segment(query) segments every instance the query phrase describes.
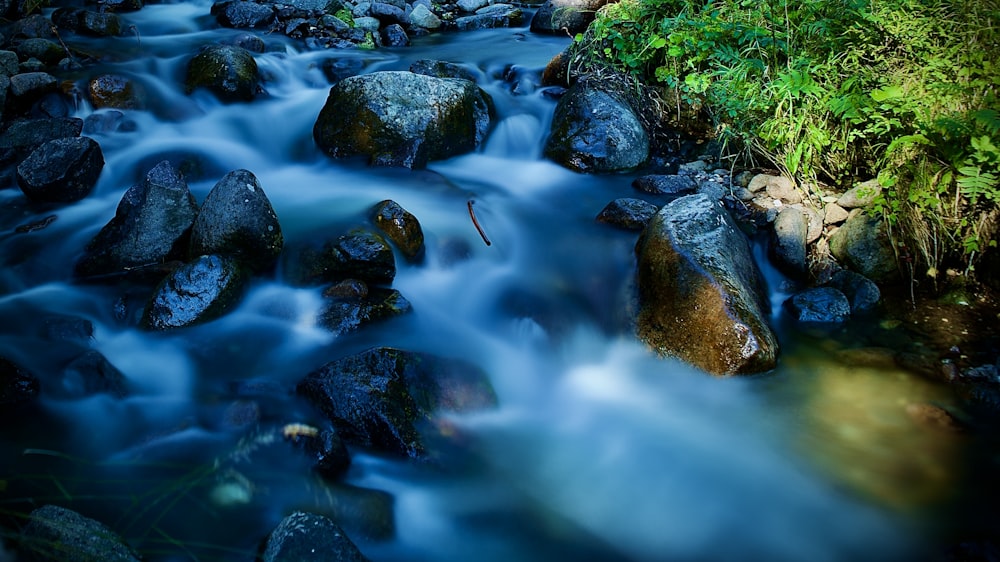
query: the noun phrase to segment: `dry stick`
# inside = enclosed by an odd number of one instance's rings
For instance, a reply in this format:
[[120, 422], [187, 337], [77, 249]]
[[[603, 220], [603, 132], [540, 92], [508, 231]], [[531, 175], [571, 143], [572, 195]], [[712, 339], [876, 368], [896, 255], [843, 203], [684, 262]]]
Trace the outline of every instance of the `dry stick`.
[[469, 200], [467, 204], [470, 217], [475, 227], [486, 245], [487, 246], [491, 246], [491, 242], [483, 230], [478, 221], [473, 210], [474, 200]]

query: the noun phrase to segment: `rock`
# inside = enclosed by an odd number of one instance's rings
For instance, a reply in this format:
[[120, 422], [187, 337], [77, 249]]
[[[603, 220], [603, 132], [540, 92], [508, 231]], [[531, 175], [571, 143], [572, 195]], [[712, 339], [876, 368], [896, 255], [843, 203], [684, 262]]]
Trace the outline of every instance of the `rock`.
[[19, 73], [19, 60], [16, 52], [4, 50], [0, 50], [0, 75], [8, 78]]
[[141, 109], [144, 105], [140, 88], [129, 78], [118, 75], [101, 75], [91, 80], [88, 84], [88, 92], [91, 103], [95, 109], [106, 108], [129, 109]]
[[301, 447], [315, 459], [314, 470], [323, 477], [331, 480], [341, 477], [349, 468], [351, 461], [348, 449], [341, 438], [335, 431], [327, 430], [320, 430], [313, 433], [301, 435], [292, 435], [286, 426], [284, 433], [286, 439]]
[[379, 347], [331, 362], [306, 376], [297, 386], [297, 390], [327, 415], [343, 439], [351, 444], [404, 455], [414, 458], [423, 458], [427, 453], [424, 433], [432, 430], [436, 416], [444, 412], [461, 413], [496, 407], [496, 396], [485, 373], [475, 366], [463, 361], [385, 347]]
[[126, 377], [97, 350], [88, 350], [70, 362], [63, 371], [61, 380], [62, 386], [61, 391], [66, 396], [76, 398], [102, 393], [106, 393], [120, 399], [127, 395]]
[[283, 234], [277, 217], [256, 176], [247, 170], [241, 169], [229, 173], [218, 182], [208, 194], [193, 225], [191, 233], [191, 255], [215, 254], [232, 256], [255, 271], [269, 270], [275, 264], [283, 245]]
[[120, 536], [100, 522], [83, 516], [74, 511], [53, 505], [46, 505], [31, 512], [20, 537], [20, 550], [32, 560], [58, 562], [92, 562], [96, 561], [119, 562], [138, 562], [140, 558], [136, 552], [122, 540]]
[[459, 0], [455, 3], [459, 9], [463, 11], [472, 13], [490, 4], [490, 0]]
[[609, 0], [546, 0], [537, 10], [531, 21], [530, 28], [531, 32], [562, 35], [571, 37], [586, 30], [587, 26], [594, 20], [597, 10], [607, 4]]
[[295, 512], [282, 520], [269, 536], [264, 549], [263, 562], [363, 562], [368, 560], [358, 549], [338, 525], [325, 516], [300, 512]]
[[270, 27], [275, 18], [275, 10], [272, 5], [250, 1], [237, 0], [213, 4], [211, 11], [221, 26], [232, 28], [263, 28]]
[[405, 12], [400, 8], [388, 3], [376, 1], [371, 4], [369, 15], [378, 19], [382, 25], [386, 25], [397, 24], [405, 22], [406, 18]]
[[18, 164], [35, 149], [48, 141], [63, 138], [79, 137], [82, 131], [84, 123], [80, 118], [53, 118], [51, 119], [35, 119], [16, 121], [10, 124], [0, 137], [0, 163], [7, 163]]
[[800, 193], [795, 188], [793, 183], [787, 178], [782, 176], [777, 180], [771, 180], [765, 187], [765, 191], [768, 196], [774, 199], [782, 201], [785, 204], [794, 204], [801, 203], [802, 197]]
[[849, 218], [830, 238], [830, 249], [835, 258], [841, 263], [853, 270], [878, 283], [891, 283], [900, 279], [896, 263], [895, 254], [889, 240], [887, 231], [882, 221], [862, 213]]
[[441, 27], [442, 23], [441, 19], [428, 8], [422, 4], [416, 4], [409, 15], [408, 20], [410, 25], [431, 30], [435, 30]]
[[258, 93], [259, 71], [256, 62], [250, 52], [239, 47], [228, 45], [213, 45], [203, 50], [190, 61], [187, 70], [185, 83], [188, 94], [198, 88], [206, 88], [222, 101], [228, 102], [251, 101]]
[[844, 193], [837, 201], [837, 205], [845, 209], [863, 208], [872, 204], [876, 198], [880, 195], [882, 190], [881, 186], [877, 180], [869, 180], [853, 187]]
[[31, 38], [23, 40], [17, 47], [17, 54], [21, 60], [27, 60], [33, 57], [46, 65], [53, 66], [59, 63], [60, 60], [67, 57], [66, 51], [57, 43], [49, 39], [41, 38]]
[[357, 75], [362, 72], [365, 66], [364, 61], [356, 58], [337, 58], [324, 60], [321, 66], [323, 72], [326, 78], [332, 83], [336, 83], [346, 78]]
[[572, 86], [558, 102], [552, 122], [551, 133], [545, 144], [544, 153], [546, 157], [561, 165], [574, 171], [596, 173], [626, 171], [642, 165], [648, 160], [650, 151], [649, 137], [639, 120], [628, 105], [607, 92], [589, 86], [582, 81]]
[[416, 217], [404, 209], [397, 202], [386, 200], [377, 204], [373, 209], [373, 222], [397, 247], [408, 262], [418, 262], [424, 254], [424, 235], [419, 222]]
[[120, 18], [116, 14], [108, 12], [97, 12], [86, 10], [79, 15], [79, 23], [76, 31], [83, 35], [89, 35], [99, 37], [110, 37], [120, 35], [123, 28]]
[[381, 22], [377, 18], [365, 16], [366, 17], [354, 17], [354, 28], [366, 32], [377, 33], [381, 26]]
[[34, 100], [45, 94], [57, 91], [58, 85], [57, 79], [53, 76], [44, 72], [28, 72], [10, 76], [10, 93], [16, 98], [26, 98]]
[[47, 38], [55, 38], [55, 33], [52, 27], [52, 22], [47, 18], [40, 14], [32, 14], [20, 18], [16, 18], [12, 25], [4, 30], [4, 34], [8, 39], [25, 38], [34, 38], [38, 37]]
[[374, 284], [390, 284], [396, 275], [395, 261], [391, 248], [386, 240], [376, 233], [362, 229], [356, 229], [334, 240], [316, 240], [307, 242], [289, 251], [284, 261], [286, 280], [293, 285], [306, 286], [333, 283], [351, 278]]
[[95, 186], [104, 165], [104, 158], [99, 144], [90, 137], [77, 137], [52, 140], [41, 145], [30, 153], [27, 158], [17, 166], [17, 184], [30, 200], [41, 202], [64, 203], [77, 201], [87, 196]]
[[168, 161], [163, 161], [150, 170], [143, 181], [129, 188], [122, 197], [115, 215], [98, 233], [85, 249], [84, 255], [77, 263], [75, 273], [80, 276], [89, 276], [122, 273], [148, 266], [162, 264], [170, 260], [186, 260], [190, 231], [198, 213], [198, 206], [183, 177]]
[[57, 314], [53, 314], [43, 317], [40, 337], [50, 342], [69, 342], [81, 345], [89, 345], [94, 337], [94, 324], [88, 319], [76, 316]]
[[397, 24], [390, 24], [380, 31], [383, 42], [383, 46], [390, 47], [403, 47], [409, 45], [409, 38], [401, 25]]
[[363, 296], [333, 296], [330, 301], [320, 314], [317, 323], [337, 335], [355, 331], [365, 325], [409, 313], [412, 309], [411, 304], [395, 289], [376, 288], [366, 289]]
[[[8, 410], [33, 401], [39, 393], [40, 385], [37, 377], [20, 366], [6, 358], [0, 356], [0, 410]], [[1, 416], [7, 412], [0, 412]]]
[[569, 63], [572, 58], [570, 51], [570, 47], [568, 47], [556, 55], [547, 63], [541, 78], [541, 85], [548, 86], [567, 87], [571, 82], [569, 75]]
[[314, 139], [323, 152], [335, 158], [363, 155], [368, 156], [373, 164], [422, 168], [429, 161], [458, 155], [478, 148], [485, 139], [492, 119], [492, 100], [483, 90], [467, 80], [442, 79], [405, 72], [377, 72], [343, 79], [333, 86], [314, 126]]
[[881, 299], [881, 294], [877, 284], [860, 274], [847, 270], [840, 270], [831, 277], [829, 285], [841, 291], [849, 300], [851, 307], [851, 311], [855, 314], [869, 312], [875, 309]]
[[462, 79], [474, 82], [476, 81], [476, 75], [470, 70], [459, 64], [443, 61], [424, 59], [419, 59], [410, 66], [409, 70], [414, 73], [439, 78], [449, 78]]
[[767, 322], [767, 300], [762, 276], [753, 259], [749, 243], [720, 204], [699, 193], [679, 198], [660, 209], [641, 234], [636, 247], [638, 257], [637, 278], [639, 294], [638, 336], [660, 354], [675, 356], [711, 373], [724, 374], [761, 372], [774, 368], [778, 353], [778, 342]]
[[746, 188], [753, 193], [757, 193], [762, 190], [770, 190], [775, 193], [782, 194], [786, 194], [794, 191], [794, 185], [790, 178], [782, 176], [778, 176], [766, 174], [757, 174], [752, 178]]
[[698, 186], [694, 180], [690, 176], [684, 175], [661, 175], [653, 174], [639, 177], [632, 182], [632, 186], [636, 189], [646, 193], [658, 195], [664, 194], [673, 195], [689, 194], [694, 192]]
[[[824, 216], [812, 207], [807, 205], [802, 207], [803, 212], [807, 218], [807, 225], [806, 243], [811, 244], [817, 241], [822, 235], [824, 231]], [[743, 190], [748, 193], [748, 190]]]
[[847, 210], [835, 203], [828, 203], [825, 208], [824, 224], [831, 225], [839, 224], [847, 220], [849, 214]]
[[771, 259], [777, 268], [789, 276], [798, 279], [804, 279], [809, 271], [806, 263], [808, 220], [801, 210], [791, 207], [783, 207], [778, 213], [773, 225], [772, 237], [769, 251]]
[[119, 12], [130, 12], [137, 11], [143, 8], [144, 4], [143, 0], [87, 0], [86, 4], [91, 4], [99, 6], [102, 9], [118, 13]]
[[495, 4], [482, 9], [474, 15], [459, 17], [454, 20], [453, 25], [458, 31], [469, 31], [486, 29], [513, 27], [520, 26], [523, 21], [523, 11], [515, 6], [504, 4]]
[[164, 279], [156, 289], [143, 314], [141, 326], [146, 329], [159, 331], [196, 325], [221, 317], [235, 307], [242, 297], [250, 276], [235, 258], [209, 255], [198, 258], [180, 267]]
[[838, 290], [831, 287], [818, 287], [797, 294], [785, 301], [784, 307], [797, 321], [811, 323], [837, 323], [846, 321], [850, 316], [851, 309], [850, 304], [845, 295]]
[[612, 225], [628, 230], [641, 231], [657, 212], [659, 208], [655, 205], [642, 200], [626, 198], [620, 198], [611, 202], [603, 208], [596, 218], [598, 222]]

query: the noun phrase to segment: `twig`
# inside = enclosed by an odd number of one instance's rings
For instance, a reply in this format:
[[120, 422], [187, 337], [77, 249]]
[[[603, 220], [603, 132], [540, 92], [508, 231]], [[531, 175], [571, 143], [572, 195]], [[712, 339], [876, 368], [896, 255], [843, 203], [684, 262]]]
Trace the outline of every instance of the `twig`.
[[483, 240], [486, 246], [491, 246], [491, 242], [483, 230], [478, 221], [474, 212], [473, 206], [474, 204], [474, 200], [469, 200], [467, 204], [469, 213], [473, 224]]

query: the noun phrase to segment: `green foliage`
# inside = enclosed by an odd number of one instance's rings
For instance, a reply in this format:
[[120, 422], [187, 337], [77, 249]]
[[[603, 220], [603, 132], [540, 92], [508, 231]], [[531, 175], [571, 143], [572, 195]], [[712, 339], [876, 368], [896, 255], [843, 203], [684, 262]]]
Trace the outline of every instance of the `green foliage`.
[[909, 224], [897, 229], [934, 270], [942, 251], [927, 249], [942, 239], [947, 253], [970, 261], [985, 245], [1000, 208], [1000, 102], [997, 90], [1000, 78], [1000, 1], [991, 0], [623, 0], [603, 8], [586, 34], [577, 38], [579, 48], [595, 58], [659, 86], [674, 106], [702, 109], [709, 114], [722, 144], [751, 163], [761, 159], [799, 178], [846, 185], [876, 176], [885, 189], [875, 205], [890, 224], [929, 220], [929, 225]]
[[353, 14], [351, 10], [345, 7], [338, 10], [333, 15], [342, 21], [352, 28], [356, 26], [353, 18]]

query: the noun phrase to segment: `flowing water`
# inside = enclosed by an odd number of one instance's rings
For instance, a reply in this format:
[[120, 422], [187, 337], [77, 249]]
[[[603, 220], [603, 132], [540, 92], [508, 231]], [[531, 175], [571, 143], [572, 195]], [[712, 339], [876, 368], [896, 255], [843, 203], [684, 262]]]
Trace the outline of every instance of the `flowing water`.
[[[828, 352], [845, 342], [789, 327], [775, 314], [785, 353], [775, 372], [747, 378], [713, 378], [675, 361], [655, 358], [636, 342], [629, 327], [635, 235], [593, 221], [607, 201], [634, 195], [631, 175], [579, 176], [540, 158], [554, 103], [537, 89], [541, 68], [569, 39], [534, 35], [525, 28], [426, 36], [404, 50], [308, 51], [277, 36], [265, 36], [269, 51], [257, 56], [268, 95], [249, 104], [222, 105], [206, 94], [183, 94], [184, 64], [199, 45], [225, 40], [238, 32], [211, 28], [208, 2], [153, 5], [125, 17], [139, 35], [87, 43], [96, 51], [114, 53], [98, 70], [130, 75], [142, 84], [149, 101], [144, 111], [95, 111], [82, 99], [75, 115], [92, 120], [87, 133], [101, 143], [108, 163], [92, 196], [58, 209], [30, 207], [17, 189], [1, 190], [3, 231], [54, 214], [58, 219], [41, 231], [3, 237], [0, 309], [1, 352], [40, 374], [49, 388], [70, 356], [42, 336], [49, 314], [83, 316], [96, 326], [91, 345], [128, 377], [129, 397], [64, 398], [46, 392], [37, 410], [5, 430], [0, 457], [0, 511], [8, 522], [44, 502], [65, 505], [105, 522], [152, 560], [248, 560], [279, 519], [297, 509], [332, 515], [373, 560], [885, 560], [921, 558], [946, 526], [935, 513], [960, 485], [963, 440], [916, 426], [905, 413], [909, 403], [951, 403], [946, 391], [900, 371], [837, 365]], [[400, 261], [395, 286], [413, 305], [413, 313], [336, 338], [315, 324], [321, 289], [291, 288], [280, 277], [259, 278], [235, 312], [203, 326], [153, 335], [120, 320], [114, 306], [141, 306], [142, 293], [70, 282], [72, 263], [114, 211], [124, 191], [167, 157], [188, 162], [188, 183], [200, 202], [225, 172], [243, 167], [255, 173], [276, 210], [288, 244], [366, 224], [372, 204], [391, 198], [420, 219], [427, 241], [426, 260], [417, 266]], [[496, 410], [449, 419], [457, 439], [444, 467], [356, 451], [344, 483], [326, 483], [311, 473], [308, 460], [279, 437], [282, 424], [322, 422], [317, 414], [292, 395], [295, 383], [327, 361], [377, 345], [392, 346], [470, 360], [488, 372], [501, 404]], [[474, 72], [496, 103], [498, 120], [484, 149], [415, 171], [370, 168], [359, 162], [328, 160], [314, 146], [310, 131], [330, 88], [321, 66], [327, 58], [371, 71], [404, 69], [421, 57], [457, 62]], [[469, 199], [493, 245], [484, 245], [466, 212]], [[781, 280], [761, 259], [779, 303]], [[248, 426], [237, 421], [244, 410], [260, 421]]]

